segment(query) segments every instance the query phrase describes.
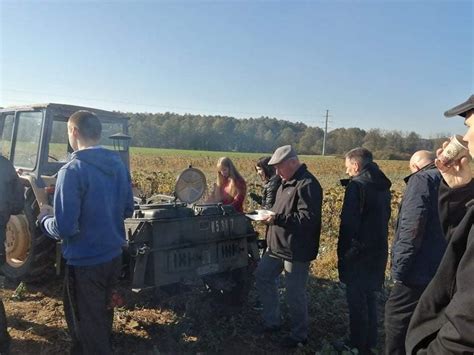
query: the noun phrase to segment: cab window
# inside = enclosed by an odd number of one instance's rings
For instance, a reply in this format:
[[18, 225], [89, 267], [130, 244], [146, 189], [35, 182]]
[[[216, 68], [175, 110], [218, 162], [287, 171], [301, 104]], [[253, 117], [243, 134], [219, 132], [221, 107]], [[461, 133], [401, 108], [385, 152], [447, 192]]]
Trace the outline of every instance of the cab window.
[[49, 143], [48, 152], [48, 162], [67, 162], [70, 154], [72, 150], [71, 149], [68, 142], [67, 124], [67, 120], [57, 120], [53, 121], [51, 138]]
[[16, 142], [13, 162], [16, 167], [19, 167], [33, 170], [36, 165], [41, 132], [41, 126], [43, 114], [42, 112], [20, 112], [18, 116], [18, 125], [16, 137]]
[[0, 130], [1, 134], [0, 139], [0, 154], [6, 158], [10, 158], [11, 146], [12, 136], [13, 132], [14, 114], [12, 113], [8, 113], [0, 116]]

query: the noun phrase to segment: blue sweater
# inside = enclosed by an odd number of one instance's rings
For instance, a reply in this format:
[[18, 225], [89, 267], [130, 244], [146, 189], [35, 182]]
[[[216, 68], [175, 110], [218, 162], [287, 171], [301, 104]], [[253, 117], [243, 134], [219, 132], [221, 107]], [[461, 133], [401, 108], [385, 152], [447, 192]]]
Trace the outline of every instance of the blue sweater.
[[134, 207], [130, 176], [119, 155], [100, 146], [77, 151], [72, 154], [72, 161], [62, 167], [58, 173], [54, 198], [54, 205], [55, 217], [50, 216], [43, 219], [42, 225], [46, 232], [53, 238], [62, 239], [62, 247], [63, 255], [69, 265], [95, 265], [109, 261], [122, 254], [122, 248], [126, 242], [125, 237], [124, 219], [132, 215]]

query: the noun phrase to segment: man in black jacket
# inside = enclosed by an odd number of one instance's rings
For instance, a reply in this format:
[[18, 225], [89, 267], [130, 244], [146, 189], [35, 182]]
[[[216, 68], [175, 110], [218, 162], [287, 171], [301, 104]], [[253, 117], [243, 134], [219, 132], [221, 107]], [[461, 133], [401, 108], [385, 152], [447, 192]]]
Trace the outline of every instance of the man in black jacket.
[[[468, 145], [469, 153], [446, 167], [438, 158], [435, 162], [443, 177], [439, 190], [439, 213], [443, 230], [448, 243], [445, 254], [433, 279], [421, 297], [410, 322], [406, 340], [406, 350], [408, 354], [474, 354], [474, 212], [474, 181], [469, 163], [474, 154], [474, 94], [467, 101], [445, 112], [446, 118], [459, 115], [465, 118], [464, 124], [469, 128], [463, 138]], [[437, 152], [438, 157], [442, 150], [440, 148]], [[448, 144], [444, 142], [443, 149]]]
[[438, 210], [438, 189], [442, 176], [434, 164], [435, 155], [431, 152], [423, 150], [415, 152], [410, 160], [409, 166], [412, 174], [405, 178], [407, 186], [399, 211], [395, 235], [391, 255], [391, 272], [394, 285], [385, 306], [385, 355], [405, 355], [405, 338], [409, 322], [418, 301], [424, 290], [433, 277], [437, 269], [446, 248], [446, 244], [439, 219]]
[[391, 212], [391, 195], [390, 190], [391, 182], [373, 161], [372, 153], [364, 148], [355, 148], [348, 152], [345, 158], [346, 172], [351, 178], [347, 184], [341, 214], [341, 220], [338, 244], [338, 261], [339, 277], [341, 281], [346, 284], [346, 293], [349, 310], [350, 340], [350, 348], [357, 348], [360, 354], [371, 354], [371, 348], [376, 348], [377, 334], [376, 291], [380, 290], [384, 281], [384, 273], [388, 255], [388, 224]]
[[265, 332], [270, 333], [279, 331], [280, 325], [280, 309], [277, 285], [277, 280], [282, 271], [285, 270], [286, 298], [288, 303], [291, 320], [291, 334], [282, 340], [282, 346], [290, 348], [302, 346], [307, 343], [308, 331], [308, 315], [306, 289], [306, 285], [308, 278], [310, 262], [316, 258], [318, 251], [321, 225], [322, 189], [317, 179], [307, 169], [306, 165], [300, 163], [295, 151], [290, 145], [277, 148], [268, 164], [275, 165], [277, 174], [281, 176], [282, 182], [277, 192], [275, 203], [271, 209], [275, 213], [264, 220], [269, 226], [267, 235], [268, 249], [259, 264], [256, 271], [256, 284], [263, 307], [262, 313], [265, 325]]
[[[0, 267], [5, 263], [6, 259], [5, 243], [6, 229], [6, 225], [12, 214], [19, 214], [23, 210], [24, 202], [24, 190], [19, 178], [11, 162], [7, 159], [0, 155]], [[0, 355], [8, 352], [10, 337], [7, 331], [7, 325], [4, 307], [0, 298]]]

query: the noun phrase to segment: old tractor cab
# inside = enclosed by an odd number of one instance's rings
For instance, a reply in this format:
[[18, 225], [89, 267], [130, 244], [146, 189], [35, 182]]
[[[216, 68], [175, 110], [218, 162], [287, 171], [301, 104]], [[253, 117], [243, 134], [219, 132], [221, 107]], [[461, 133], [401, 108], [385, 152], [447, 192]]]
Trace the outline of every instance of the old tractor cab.
[[7, 226], [6, 242], [7, 262], [2, 268], [1, 272], [9, 278], [30, 281], [36, 281], [49, 275], [57, 259], [56, 254], [55, 242], [40, 232], [36, 225], [36, 217], [39, 211], [39, 204], [51, 205], [57, 173], [62, 166], [67, 163], [72, 150], [68, 143], [67, 122], [71, 114], [79, 110], [88, 110], [95, 113], [101, 121], [103, 130], [101, 144], [111, 149], [116, 148], [127, 165], [129, 161], [128, 140], [128, 118], [121, 114], [91, 108], [59, 104], [50, 103], [10, 107], [0, 109], [0, 154], [11, 160], [18, 172], [25, 187], [25, 203], [24, 214], [12, 216]]

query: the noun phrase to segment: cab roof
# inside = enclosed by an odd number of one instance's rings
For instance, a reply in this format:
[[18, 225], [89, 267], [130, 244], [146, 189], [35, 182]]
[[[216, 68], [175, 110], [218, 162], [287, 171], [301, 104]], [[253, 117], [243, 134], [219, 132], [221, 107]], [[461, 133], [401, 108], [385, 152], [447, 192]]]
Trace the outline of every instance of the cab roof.
[[49, 109], [63, 110], [73, 112], [80, 110], [87, 110], [99, 115], [115, 116], [116, 118], [129, 119], [125, 114], [118, 112], [103, 110], [94, 108], [64, 104], [54, 103], [39, 103], [37, 104], [20, 105], [14, 106], [10, 106], [0, 109], [0, 113], [4, 112], [17, 111], [24, 111], [51, 108]]

